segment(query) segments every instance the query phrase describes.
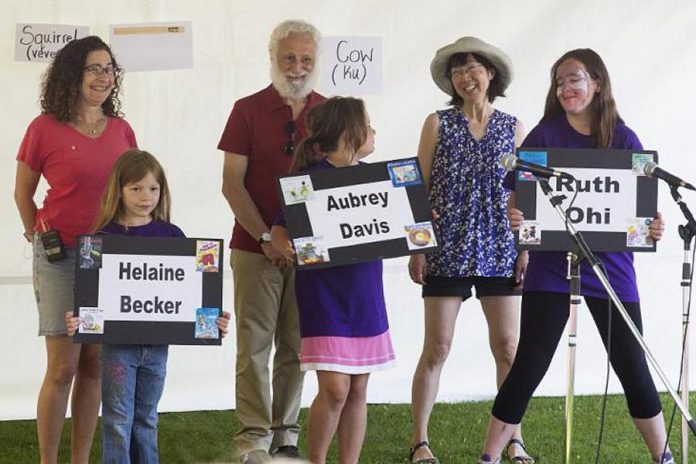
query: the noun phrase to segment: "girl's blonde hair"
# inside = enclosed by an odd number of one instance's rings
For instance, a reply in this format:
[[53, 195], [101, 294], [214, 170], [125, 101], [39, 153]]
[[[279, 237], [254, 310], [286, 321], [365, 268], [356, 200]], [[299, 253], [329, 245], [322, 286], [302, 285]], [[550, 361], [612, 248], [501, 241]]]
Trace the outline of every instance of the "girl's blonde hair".
[[308, 136], [297, 146], [290, 172], [294, 173], [302, 171], [319, 162], [324, 158], [324, 153], [337, 151], [342, 137], [346, 148], [355, 154], [366, 141], [368, 135], [367, 114], [363, 100], [351, 97], [332, 97], [309, 110], [306, 121]]
[[118, 220], [125, 212], [122, 200], [122, 188], [128, 184], [138, 182], [150, 172], [160, 185], [160, 197], [158, 203], [152, 213], [153, 220], [164, 222], [170, 222], [170, 195], [166, 178], [163, 168], [154, 156], [143, 150], [133, 149], [124, 153], [117, 161], [110, 172], [106, 189], [102, 197], [101, 207], [93, 228], [93, 232], [97, 232], [110, 223]]

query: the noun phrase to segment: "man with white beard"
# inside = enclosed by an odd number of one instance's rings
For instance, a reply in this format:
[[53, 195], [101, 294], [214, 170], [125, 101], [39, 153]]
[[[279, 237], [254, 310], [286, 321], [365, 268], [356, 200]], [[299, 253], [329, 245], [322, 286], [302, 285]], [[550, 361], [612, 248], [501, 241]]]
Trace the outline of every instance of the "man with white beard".
[[[235, 220], [231, 243], [231, 264], [233, 273], [237, 344], [236, 379], [236, 409], [240, 427], [234, 438], [241, 463], [262, 463], [274, 456], [298, 457], [297, 444], [299, 432], [298, 419], [303, 378], [299, 363], [300, 341], [298, 315], [295, 300], [293, 263], [286, 260], [271, 244], [269, 231], [281, 208], [276, 191], [277, 177], [288, 174], [296, 144], [306, 135], [305, 116], [311, 107], [325, 99], [312, 90], [316, 81], [315, 62], [320, 36], [315, 27], [303, 21], [292, 20], [280, 23], [271, 34], [269, 46], [272, 83], [266, 88], [235, 103], [218, 146], [225, 153], [222, 192], [231, 207]], [[271, 382], [268, 363], [273, 342], [276, 346]]]

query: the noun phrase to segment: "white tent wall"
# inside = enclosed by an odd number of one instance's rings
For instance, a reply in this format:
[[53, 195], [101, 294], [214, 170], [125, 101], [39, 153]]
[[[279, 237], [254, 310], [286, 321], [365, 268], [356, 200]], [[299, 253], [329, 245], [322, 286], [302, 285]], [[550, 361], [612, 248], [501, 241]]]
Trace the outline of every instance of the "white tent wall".
[[[31, 284], [31, 249], [23, 243], [21, 224], [12, 198], [17, 149], [28, 124], [38, 113], [38, 87], [45, 64], [15, 62], [13, 46], [15, 23], [58, 23], [90, 26], [90, 32], [107, 39], [109, 24], [189, 20], [193, 21], [194, 68], [184, 70], [132, 73], [125, 75], [123, 100], [126, 117], [135, 130], [140, 147], [154, 153], [167, 169], [173, 196], [173, 221], [191, 236], [228, 237], [234, 219], [220, 193], [223, 154], [215, 149], [233, 101], [268, 85], [268, 36], [274, 25], [287, 18], [302, 18], [315, 24], [324, 35], [379, 36], [383, 38], [383, 94], [365, 97], [377, 138], [376, 161], [415, 155], [424, 116], [444, 106], [446, 99], [429, 78], [429, 63], [437, 48], [463, 35], [477, 35], [509, 52], [515, 66], [515, 78], [505, 97], [494, 105], [519, 117], [529, 131], [541, 117], [552, 62], [569, 48], [591, 47], [601, 54], [608, 66], [621, 115], [640, 137], [645, 147], [659, 151], [661, 167], [696, 181], [696, 166], [690, 166], [696, 122], [693, 78], [696, 74], [696, 3], [685, 1], [540, 0], [535, 2], [448, 0], [433, 2], [410, 0], [292, 0], [187, 1], [183, 0], [116, 0], [102, 4], [71, 0], [1, 0], [0, 28], [4, 39], [0, 48], [0, 80], [2, 87], [0, 167], [0, 353], [0, 419], [32, 418], [45, 366], [44, 340], [36, 336], [37, 320]], [[661, 184], [659, 204], [669, 226], [656, 254], [636, 255], [647, 343], [674, 385], [677, 379], [680, 348], [682, 244], [675, 231], [682, 218]], [[234, 408], [235, 335], [231, 333], [221, 348], [172, 346], [170, 353], [168, 377], [160, 411]], [[420, 290], [408, 278], [405, 258], [385, 261], [385, 289], [398, 367], [372, 376], [368, 397], [370, 402], [410, 402], [410, 381], [422, 344], [423, 311]], [[495, 393], [493, 357], [489, 354], [485, 321], [476, 300], [462, 305], [453, 348], [443, 373], [439, 401], [491, 398]], [[580, 312], [576, 392], [581, 395], [603, 391], [605, 354], [585, 307]], [[562, 343], [537, 395], [563, 395], [565, 387], [565, 348]], [[307, 375], [303, 404], [308, 405], [317, 389], [313, 373]], [[232, 312], [232, 285], [228, 266], [225, 278], [225, 309]], [[613, 376], [610, 391], [622, 390]], [[692, 195], [684, 196], [696, 208]]]

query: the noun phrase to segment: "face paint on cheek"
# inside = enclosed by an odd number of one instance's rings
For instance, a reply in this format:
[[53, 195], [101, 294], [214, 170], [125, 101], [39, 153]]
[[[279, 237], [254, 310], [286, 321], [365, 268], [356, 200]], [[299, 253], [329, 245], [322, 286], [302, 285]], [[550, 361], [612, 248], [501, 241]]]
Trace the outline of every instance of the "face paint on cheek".
[[556, 94], [559, 98], [562, 95], [564, 90], [567, 89], [574, 92], [581, 92], [586, 94], [589, 93], [589, 80], [585, 77], [580, 78], [572, 78], [566, 81], [561, 84], [557, 85]]

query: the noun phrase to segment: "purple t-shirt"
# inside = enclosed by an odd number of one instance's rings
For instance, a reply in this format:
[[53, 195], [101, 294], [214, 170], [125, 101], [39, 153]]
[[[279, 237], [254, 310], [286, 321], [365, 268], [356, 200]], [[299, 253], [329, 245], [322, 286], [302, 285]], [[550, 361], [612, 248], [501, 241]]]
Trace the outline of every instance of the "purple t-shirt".
[[[569, 293], [569, 282], [566, 278], [567, 272], [566, 252], [530, 251], [527, 272], [524, 284], [524, 291], [546, 291], [562, 293]], [[579, 133], [572, 128], [564, 114], [549, 120], [541, 122], [528, 134], [521, 147], [534, 148], [596, 148], [594, 138]], [[596, 253], [597, 258], [605, 265], [609, 281], [621, 300], [627, 302], [638, 302], [639, 298], [633, 261], [633, 254], [629, 252], [608, 252], [604, 253]], [[581, 262], [581, 292], [583, 296], [609, 298], [605, 290], [586, 261]], [[635, 133], [620, 121], [616, 126], [612, 139], [611, 148], [642, 150], [642, 145]], [[505, 180], [505, 186], [514, 190], [514, 172], [509, 172]]]
[[[372, 261], [320, 269], [298, 268], [295, 277], [295, 289], [300, 321], [301, 338], [323, 336], [356, 337], [370, 337], [382, 334], [389, 328], [383, 289], [383, 268], [381, 259]], [[326, 159], [306, 170], [335, 169]], [[285, 220], [282, 210], [273, 224], [286, 227]]]
[[150, 223], [140, 226], [131, 226], [127, 228], [119, 224], [112, 222], [103, 227], [98, 233], [103, 234], [136, 236], [151, 237], [185, 237], [185, 235], [181, 229], [175, 225], [170, 223], [157, 221], [151, 221]]

